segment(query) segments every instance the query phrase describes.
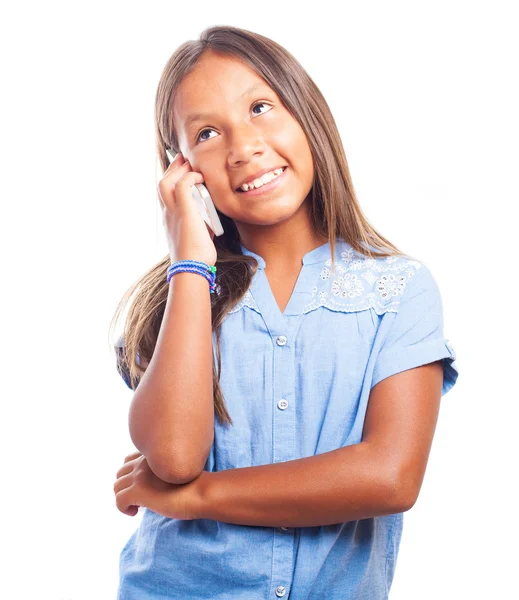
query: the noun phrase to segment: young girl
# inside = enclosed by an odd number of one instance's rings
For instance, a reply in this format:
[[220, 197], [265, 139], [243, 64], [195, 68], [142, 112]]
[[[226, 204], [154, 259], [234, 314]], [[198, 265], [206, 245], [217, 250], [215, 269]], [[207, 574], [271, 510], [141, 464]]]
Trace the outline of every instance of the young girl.
[[[117, 350], [119, 372], [134, 392], [129, 413], [130, 435], [138, 451], [126, 457], [114, 486], [117, 509], [132, 517], [145, 506], [140, 525], [121, 550], [118, 600], [199, 599], [381, 600], [388, 598], [402, 532], [403, 513], [415, 504], [423, 479], [442, 396], [454, 386], [458, 375], [453, 348], [444, 337], [441, 295], [428, 266], [398, 250], [369, 224], [356, 199], [339, 133], [326, 101], [302, 66], [280, 45], [256, 33], [226, 25], [205, 29], [199, 40], [183, 43], [166, 64], [156, 94], [157, 151], [165, 174], [157, 187], [170, 253], [125, 294], [116, 312], [135, 294]], [[203, 181], [213, 199], [225, 232], [216, 238], [201, 218], [189, 188]], [[168, 167], [166, 147], [178, 155]]]

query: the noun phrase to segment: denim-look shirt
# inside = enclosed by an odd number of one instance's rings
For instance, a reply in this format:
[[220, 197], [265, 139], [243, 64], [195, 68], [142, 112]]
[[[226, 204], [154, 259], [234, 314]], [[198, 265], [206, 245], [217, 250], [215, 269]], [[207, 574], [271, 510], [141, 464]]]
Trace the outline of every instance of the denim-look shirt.
[[[458, 373], [453, 346], [444, 338], [442, 302], [437, 283], [424, 263], [401, 256], [371, 259], [357, 253], [340, 237], [336, 249], [336, 272], [332, 275], [329, 242], [307, 253], [287, 308], [281, 313], [268, 282], [263, 258], [242, 246], [242, 252], [255, 257], [260, 265], [244, 298], [229, 311], [222, 325], [222, 369], [220, 382], [234, 426], [222, 426], [215, 417], [214, 442], [204, 470], [217, 471], [296, 460], [361, 442], [368, 399], [372, 387], [390, 375], [442, 359], [444, 372], [442, 396], [454, 386]], [[329, 525], [290, 528], [240, 525], [206, 519], [172, 520], [145, 508], [140, 525], [121, 550], [119, 600], [213, 599], [230, 600], [317, 600], [387, 600], [393, 577], [402, 532], [403, 512]], [[300, 490], [292, 490], [295, 499]]]

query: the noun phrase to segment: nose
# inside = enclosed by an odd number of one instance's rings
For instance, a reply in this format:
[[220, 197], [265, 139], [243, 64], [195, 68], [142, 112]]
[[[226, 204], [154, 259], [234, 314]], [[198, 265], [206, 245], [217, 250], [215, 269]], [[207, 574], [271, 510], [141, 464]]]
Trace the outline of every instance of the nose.
[[229, 147], [228, 160], [231, 167], [248, 162], [264, 153], [265, 149], [265, 143], [259, 132], [253, 124], [245, 123], [240, 127], [236, 127], [233, 131], [230, 140]]

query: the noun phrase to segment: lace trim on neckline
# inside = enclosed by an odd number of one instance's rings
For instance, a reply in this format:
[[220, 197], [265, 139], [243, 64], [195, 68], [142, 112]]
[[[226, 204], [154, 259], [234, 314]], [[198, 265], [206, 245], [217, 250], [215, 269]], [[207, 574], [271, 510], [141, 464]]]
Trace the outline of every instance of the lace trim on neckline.
[[248, 307], [254, 310], [261, 315], [261, 312], [249, 288], [243, 297], [233, 308], [229, 310], [227, 314], [231, 314], [237, 312], [244, 307]]
[[[395, 256], [371, 258], [363, 256], [350, 248], [340, 254], [340, 260], [335, 262], [335, 272], [332, 276], [331, 257], [326, 261], [325, 266], [318, 271], [316, 284], [312, 289], [310, 301], [302, 308], [302, 315], [321, 307], [340, 312], [355, 312], [372, 308], [379, 315], [389, 312], [397, 312], [402, 295], [409, 281], [423, 265], [418, 261], [409, 259], [404, 256]], [[235, 313], [246, 306], [260, 314], [262, 314], [249, 288], [244, 296], [227, 314]]]
[[317, 284], [313, 287], [311, 301], [304, 306], [303, 315], [321, 306], [340, 312], [353, 312], [373, 308], [379, 315], [388, 312], [397, 312], [400, 301], [408, 282], [422, 266], [420, 262], [400, 256], [394, 256], [375, 258], [364, 257], [351, 249], [341, 253], [341, 260], [335, 262], [335, 272], [332, 276], [331, 258], [326, 261], [325, 266], [319, 273]]

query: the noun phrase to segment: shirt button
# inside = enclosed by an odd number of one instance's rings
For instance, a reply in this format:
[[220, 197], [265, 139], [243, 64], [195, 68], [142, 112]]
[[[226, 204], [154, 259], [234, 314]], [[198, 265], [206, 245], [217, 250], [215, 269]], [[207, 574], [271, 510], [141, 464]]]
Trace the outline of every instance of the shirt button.
[[285, 587], [283, 586], [278, 586], [275, 591], [275, 592], [278, 597], [282, 597], [285, 595], [286, 591]]
[[277, 405], [279, 409], [284, 410], [288, 407], [288, 402], [286, 399], [282, 399], [278, 401]]
[[282, 336], [284, 335], [278, 337], [276, 341], [276, 342], [279, 346], [283, 346], [286, 344], [287, 340], [286, 336]]

